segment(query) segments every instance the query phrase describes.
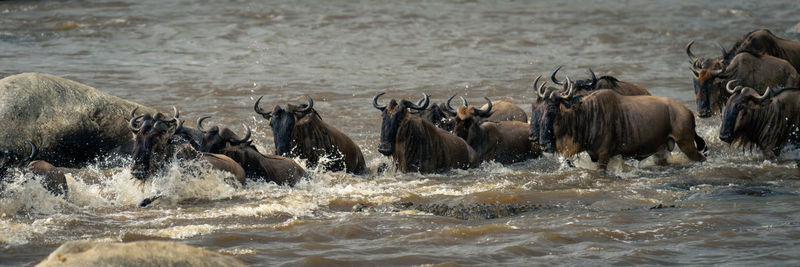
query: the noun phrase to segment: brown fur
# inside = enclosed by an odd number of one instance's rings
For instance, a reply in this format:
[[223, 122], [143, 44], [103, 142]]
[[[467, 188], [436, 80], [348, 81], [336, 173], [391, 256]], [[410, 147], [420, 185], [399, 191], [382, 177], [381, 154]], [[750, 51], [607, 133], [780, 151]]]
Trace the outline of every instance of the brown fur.
[[[800, 144], [800, 137], [798, 133], [800, 129], [800, 89], [792, 88], [780, 90], [777, 94], [760, 103], [754, 100], [758, 93], [753, 88], [745, 88], [730, 97], [728, 107], [738, 105], [742, 109], [736, 112], [727, 107], [720, 133], [721, 140], [725, 134], [732, 135], [727, 138], [733, 139], [732, 143], [745, 147], [757, 146], [767, 159], [774, 159], [779, 155], [782, 148], [788, 144]], [[733, 129], [725, 129], [726, 126], [733, 126]]]
[[323, 121], [316, 111], [312, 109], [310, 113], [302, 117], [296, 119], [295, 126], [292, 133], [291, 142], [292, 147], [296, 147], [292, 151], [292, 156], [308, 159], [309, 163], [317, 164], [321, 158], [327, 155], [331, 157], [331, 161], [327, 163], [326, 169], [333, 171], [345, 170], [350, 173], [358, 174], [362, 174], [367, 171], [364, 158], [360, 148], [355, 142], [343, 133], [334, 127], [329, 125]]
[[599, 78], [594, 90], [609, 89], [614, 91], [621, 95], [650, 95], [649, 91], [635, 84], [628, 82], [620, 81], [613, 77], [609, 76], [604, 76]]
[[34, 160], [29, 163], [28, 166], [32, 173], [43, 177], [42, 183], [47, 190], [56, 195], [65, 195], [68, 191], [66, 179], [64, 173], [56, 167], [45, 161], [39, 160]]
[[[255, 147], [248, 143], [244, 143], [237, 145], [232, 145], [229, 142], [220, 152], [237, 162], [248, 170], [255, 170], [256, 176], [261, 179], [266, 179], [266, 181], [272, 181], [280, 185], [285, 185], [294, 186], [305, 174], [305, 170], [292, 159], [275, 155], [266, 155], [259, 152]], [[248, 172], [253, 173], [253, 171]]]
[[[477, 156], [474, 150], [462, 139], [433, 125], [430, 121], [421, 118], [409, 112], [407, 107], [408, 101], [402, 100], [399, 105], [393, 99], [387, 107], [382, 108], [384, 120], [382, 127], [381, 140], [379, 151], [385, 155], [391, 155], [399, 170], [404, 173], [409, 172], [415, 172], [426, 173], [446, 171], [452, 168], [458, 168], [465, 169], [475, 167], [477, 163]], [[397, 129], [393, 137], [389, 128]]]
[[537, 157], [541, 154], [538, 145], [534, 146], [528, 139], [528, 134], [529, 124], [517, 121], [507, 121], [493, 122], [485, 120], [476, 113], [473, 106], [465, 107], [461, 106], [458, 110], [456, 125], [456, 131], [462, 139], [464, 139], [478, 155], [480, 161], [495, 161], [504, 164], [509, 164]]
[[586, 150], [592, 159], [598, 162], [598, 169], [605, 169], [611, 157], [618, 155], [641, 159], [659, 152], [667, 145], [669, 139], [673, 139], [690, 159], [696, 161], [704, 161], [705, 157], [698, 151], [694, 141], [696, 136], [694, 116], [688, 108], [673, 99], [651, 96], [622, 96], [610, 90], [600, 90], [584, 97], [570, 108], [561, 104], [554, 123], [554, 133], [558, 152], [568, 157]]
[[186, 160], [193, 160], [198, 159], [206, 162], [210, 164], [212, 168], [219, 170], [226, 171], [233, 174], [236, 181], [243, 185], [246, 184], [245, 171], [238, 163], [226, 155], [203, 152], [198, 152], [188, 144], [180, 144], [174, 149], [176, 158]]
[[[496, 101], [492, 101], [493, 106], [492, 108], [491, 115], [485, 120], [498, 122], [501, 121], [511, 121], [528, 122], [528, 117], [524, 110], [515, 104], [508, 101], [502, 100], [498, 100]], [[484, 104], [480, 109], [485, 110], [488, 106], [488, 104]]]
[[749, 33], [741, 40], [737, 42], [731, 50], [725, 55], [726, 61], [731, 62], [736, 55], [742, 52], [762, 53], [786, 60], [792, 65], [795, 70], [800, 70], [800, 42], [780, 38], [774, 35], [771, 31], [764, 29], [760, 29]]

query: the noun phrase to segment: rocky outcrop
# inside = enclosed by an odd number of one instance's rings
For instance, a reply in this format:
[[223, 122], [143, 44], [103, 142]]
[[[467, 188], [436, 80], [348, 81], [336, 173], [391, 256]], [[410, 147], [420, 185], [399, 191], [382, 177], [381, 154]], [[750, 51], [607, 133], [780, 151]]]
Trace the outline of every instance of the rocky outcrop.
[[37, 73], [24, 73], [7, 77], [0, 81], [0, 130], [0, 148], [8, 149], [20, 155], [30, 154], [28, 140], [32, 141], [39, 149], [40, 155], [37, 159], [45, 160], [57, 166], [78, 166], [100, 155], [132, 142], [132, 135], [127, 126], [127, 120], [132, 109], [140, 106], [139, 112], [154, 112], [153, 109], [109, 95], [89, 86], [53, 75]]
[[464, 205], [462, 204], [451, 206], [443, 204], [417, 204], [409, 202], [397, 202], [387, 206], [371, 206], [360, 204], [353, 207], [353, 211], [358, 212], [372, 212], [376, 211], [380, 212], [408, 210], [415, 210], [433, 214], [439, 216], [451, 217], [464, 220], [494, 219], [514, 216], [523, 213], [539, 210], [556, 208], [559, 206], [554, 206], [531, 204], [472, 204]]
[[111, 242], [77, 241], [71, 241], [62, 245], [36, 266], [161, 266], [245, 266], [242, 262], [232, 257], [177, 242], [161, 241], [140, 241], [127, 243]]

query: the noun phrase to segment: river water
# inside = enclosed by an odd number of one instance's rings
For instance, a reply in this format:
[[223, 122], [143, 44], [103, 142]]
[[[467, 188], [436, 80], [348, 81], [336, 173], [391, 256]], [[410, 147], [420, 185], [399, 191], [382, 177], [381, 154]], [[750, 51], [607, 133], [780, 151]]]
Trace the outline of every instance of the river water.
[[[650, 158], [642, 162], [613, 160], [608, 174], [598, 173], [584, 154], [576, 160], [577, 169], [567, 166], [564, 159], [554, 155], [508, 166], [486, 163], [475, 169], [428, 175], [374, 172], [380, 164], [391, 162], [377, 152], [381, 114], [369, 104], [373, 95], [387, 90], [386, 98], [418, 99], [424, 91], [438, 102], [456, 92], [478, 103], [485, 96], [513, 101], [529, 112], [532, 79], [563, 65], [563, 74], [585, 79], [587, 68], [642, 85], [656, 95], [676, 98], [695, 110], [690, 72], [684, 45], [696, 39], [695, 54], [718, 56], [717, 41], [728, 46], [750, 30], [767, 27], [780, 36], [800, 40], [790, 29], [800, 21], [796, 1], [550, 1], [122, 1], [0, 1], [0, 77], [31, 71], [54, 74], [75, 80], [123, 98], [167, 111], [175, 104], [191, 126], [198, 116], [213, 115], [211, 122], [229, 125], [241, 133], [243, 122], [254, 129], [254, 139], [262, 151], [273, 152], [272, 133], [264, 120], [251, 111], [255, 98], [264, 95], [263, 107], [289, 102], [302, 103], [304, 94], [311, 95], [324, 120], [345, 132], [361, 146], [372, 174], [359, 176], [309, 169], [310, 177], [293, 188], [259, 182], [237, 189], [223, 182], [220, 173], [171, 166], [168, 173], [140, 186], [125, 169], [101, 170], [95, 166], [68, 177], [71, 192], [65, 199], [51, 196], [35, 183], [23, 183], [27, 175], [17, 173], [0, 201], [0, 264], [23, 265], [36, 263], [65, 241], [80, 239], [122, 241], [153, 239], [174, 240], [228, 254], [252, 265], [415, 265], [434, 264], [483, 265], [740, 264], [797, 265], [800, 261], [800, 181], [791, 150], [778, 162], [765, 161], [758, 152], [729, 147], [718, 139], [719, 118], [698, 119], [698, 131], [711, 147], [706, 163], [691, 162], [675, 150], [667, 167], [655, 166]], [[463, 220], [420, 212], [372, 209], [367, 212], [352, 212], [354, 204], [387, 205], [399, 201], [450, 205], [486, 203], [546, 204], [550, 208], [492, 220]], [[151, 208], [139, 209], [136, 204], [157, 191], [171, 195]]]

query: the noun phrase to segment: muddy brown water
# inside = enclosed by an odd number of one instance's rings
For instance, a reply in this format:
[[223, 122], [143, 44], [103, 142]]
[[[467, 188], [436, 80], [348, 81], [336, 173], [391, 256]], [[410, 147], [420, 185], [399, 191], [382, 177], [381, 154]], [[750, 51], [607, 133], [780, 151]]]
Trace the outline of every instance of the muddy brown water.
[[[585, 155], [576, 160], [577, 168], [568, 167], [563, 158], [554, 155], [508, 166], [486, 163], [479, 168], [427, 175], [395, 173], [373, 174], [379, 165], [390, 161], [377, 152], [381, 115], [369, 104], [373, 95], [387, 90], [387, 98], [418, 99], [424, 91], [438, 102], [455, 92], [479, 103], [483, 96], [513, 101], [529, 112], [532, 80], [564, 64], [563, 74], [585, 79], [587, 68], [647, 87], [654, 95], [676, 98], [695, 110], [690, 72], [683, 45], [694, 38], [696, 54], [718, 56], [717, 41], [728, 46], [748, 31], [767, 27], [781, 37], [800, 38], [789, 30], [800, 21], [796, 1], [614, 1], [4, 1], [0, 2], [0, 77], [31, 71], [52, 73], [90, 85], [114, 95], [167, 111], [176, 104], [191, 126], [198, 116], [214, 115], [210, 122], [228, 125], [241, 132], [243, 122], [254, 129], [254, 139], [263, 151], [273, 151], [271, 129], [251, 110], [255, 99], [263, 94], [266, 109], [280, 103], [303, 101], [303, 94], [311, 95], [324, 120], [345, 132], [361, 146], [373, 175], [359, 176], [310, 169], [311, 177], [292, 188], [254, 182], [239, 190], [223, 183], [219, 172], [171, 166], [167, 173], [144, 185], [135, 184], [126, 170], [103, 171], [92, 168], [69, 177], [71, 191], [66, 199], [49, 196], [39, 185], [21, 182], [29, 177], [18, 172], [0, 200], [0, 265], [26, 265], [36, 263], [65, 241], [79, 239], [121, 241], [152, 239], [174, 240], [229, 254], [251, 265], [415, 265], [453, 263], [463, 265], [753, 264], [796, 265], [800, 259], [797, 241], [800, 236], [800, 181], [793, 161], [798, 152], [787, 151], [779, 162], [767, 162], [757, 153], [729, 147], [718, 140], [719, 119], [698, 119], [698, 131], [711, 147], [707, 163], [693, 163], [674, 151], [666, 167], [654, 166], [651, 159], [642, 162], [615, 160], [608, 175], [596, 172]], [[467, 221], [412, 211], [351, 212], [355, 204], [384, 205], [399, 201], [453, 205], [483, 203], [526, 203], [558, 206], [500, 219]], [[139, 209], [135, 204], [158, 191], [172, 196], [151, 208]], [[667, 208], [649, 209], [662, 203]]]

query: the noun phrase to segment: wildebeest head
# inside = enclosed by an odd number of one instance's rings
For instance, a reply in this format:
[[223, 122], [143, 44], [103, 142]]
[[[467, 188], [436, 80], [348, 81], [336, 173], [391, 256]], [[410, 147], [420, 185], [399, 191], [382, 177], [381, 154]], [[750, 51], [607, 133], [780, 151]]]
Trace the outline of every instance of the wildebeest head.
[[544, 148], [545, 152], [556, 152], [556, 134], [554, 125], [556, 120], [560, 113], [572, 112], [575, 103], [579, 102], [581, 98], [580, 96], [576, 97], [573, 85], [568, 76], [563, 89], [559, 92], [550, 91], [546, 92], [541, 91], [537, 91], [539, 98], [543, 99], [541, 108], [543, 112], [540, 119], [539, 140], [540, 145]]
[[284, 107], [276, 105], [271, 112], [267, 112], [259, 107], [259, 103], [263, 96], [258, 99], [254, 106], [255, 112], [261, 115], [268, 120], [273, 132], [274, 141], [276, 149], [276, 154], [280, 156], [291, 156], [292, 144], [292, 134], [296, 123], [307, 115], [312, 113], [317, 114], [313, 109], [314, 102], [312, 98], [306, 94], [307, 104], [296, 105], [288, 104]]
[[547, 82], [546, 81], [539, 85], [538, 83], [541, 77], [541, 75], [536, 78], [533, 85], [533, 89], [537, 92], [537, 97], [531, 105], [531, 110], [529, 140], [538, 143], [540, 135], [540, 130], [542, 118], [544, 113], [545, 101], [553, 92], [559, 90], [554, 87], [546, 87]]
[[408, 109], [419, 110], [425, 110], [429, 104], [429, 97], [426, 93], [420, 105], [418, 105], [404, 99], [399, 102], [399, 103], [393, 99], [386, 105], [382, 106], [378, 104], [378, 98], [386, 93], [384, 92], [376, 95], [373, 99], [373, 107], [382, 111], [382, 121], [380, 143], [378, 149], [379, 152], [384, 155], [389, 156], [393, 154], [395, 149], [395, 142], [400, 124], [410, 115]]
[[17, 154], [7, 149], [0, 150], [0, 182], [3, 178], [6, 175], [8, 168], [17, 167], [22, 167], [26, 165], [34, 159], [37, 154], [37, 149], [35, 145], [30, 141], [28, 141], [31, 147], [31, 154], [25, 158], [22, 158]]
[[208, 129], [204, 129], [202, 125], [203, 121], [211, 117], [212, 116], [203, 116], [197, 120], [197, 128], [204, 134], [201, 142], [199, 151], [202, 152], [215, 153], [219, 154], [222, 150], [228, 146], [234, 146], [248, 142], [251, 136], [251, 130], [247, 125], [243, 125], [246, 129], [246, 133], [243, 138], [239, 138], [233, 131], [226, 127], [220, 129], [220, 127], [215, 125]]
[[[455, 94], [448, 99], [446, 103], [442, 103], [438, 104], [434, 103], [429, 105], [427, 109], [420, 111], [411, 111], [415, 114], [433, 123], [437, 127], [444, 130], [448, 131], [452, 131], [454, 127], [454, 117], [456, 116], [456, 112], [450, 105], [451, 101], [455, 96]], [[424, 98], [417, 103], [418, 107], [423, 104]]]
[[721, 140], [727, 143], [733, 142], [736, 136], [736, 133], [742, 131], [743, 126], [748, 124], [750, 120], [759, 119], [751, 116], [753, 110], [760, 109], [770, 102], [768, 100], [772, 94], [772, 90], [768, 88], [763, 95], [759, 95], [755, 89], [748, 87], [738, 86], [734, 89], [730, 89], [730, 85], [736, 81], [729, 81], [725, 87], [731, 95], [728, 100], [723, 114], [722, 123], [719, 136]]
[[492, 112], [492, 107], [493, 105], [489, 98], [485, 97], [483, 98], [488, 102], [488, 106], [484, 111], [468, 104], [467, 100], [462, 97], [463, 106], [459, 107], [455, 121], [454, 133], [461, 138], [466, 140], [468, 136], [469, 130], [473, 125], [477, 125], [480, 121], [491, 116]]
[[129, 123], [129, 128], [135, 136], [131, 169], [131, 173], [133, 177], [139, 180], [144, 181], [164, 164], [168, 156], [172, 154], [169, 150], [170, 140], [174, 133], [182, 128], [183, 121], [179, 120], [179, 112], [177, 108], [173, 107], [174, 114], [172, 118], [168, 118], [160, 112], [153, 115], [145, 114], [134, 116], [138, 107], [131, 111]]
[[718, 58], [706, 58], [695, 56], [691, 51], [691, 47], [695, 41], [690, 41], [686, 47], [686, 52], [690, 59], [691, 67], [690, 67], [693, 77], [693, 81], [696, 97], [696, 101], [698, 108], [699, 116], [704, 118], [712, 115], [711, 100], [719, 96], [713, 94], [718, 94], [717, 90], [712, 90], [712, 88], [722, 88], [725, 81], [721, 79], [725, 77], [725, 64], [723, 64], [723, 58], [727, 52], [720, 46], [722, 50], [723, 56]]

